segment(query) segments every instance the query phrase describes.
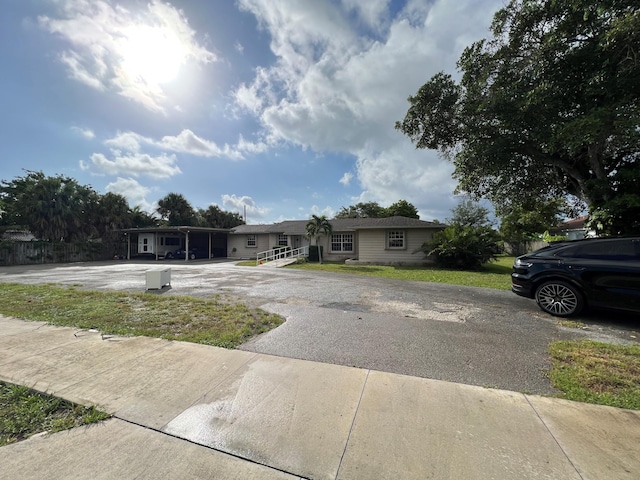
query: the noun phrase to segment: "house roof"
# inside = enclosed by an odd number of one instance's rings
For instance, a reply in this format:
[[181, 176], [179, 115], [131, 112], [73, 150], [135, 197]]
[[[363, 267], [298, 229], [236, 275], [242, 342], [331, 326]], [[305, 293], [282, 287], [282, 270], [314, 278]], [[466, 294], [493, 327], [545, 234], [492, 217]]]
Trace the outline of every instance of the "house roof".
[[588, 216], [582, 216], [577, 218], [560, 223], [556, 228], [560, 230], [579, 230], [584, 228], [584, 223], [588, 220]]
[[[399, 216], [394, 217], [374, 218], [338, 218], [329, 220], [334, 232], [356, 231], [366, 229], [387, 229], [391, 228], [408, 229], [421, 229], [425, 228], [436, 229], [444, 229], [446, 225]], [[290, 220], [273, 224], [265, 225], [241, 225], [233, 228], [230, 233], [241, 234], [263, 234], [268, 233], [275, 234], [298, 235], [304, 235], [308, 220]]]

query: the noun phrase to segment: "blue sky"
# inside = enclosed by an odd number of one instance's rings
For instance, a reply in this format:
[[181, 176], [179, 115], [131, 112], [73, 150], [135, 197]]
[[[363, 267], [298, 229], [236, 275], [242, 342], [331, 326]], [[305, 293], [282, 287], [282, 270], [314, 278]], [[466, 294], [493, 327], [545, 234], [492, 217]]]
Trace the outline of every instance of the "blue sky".
[[10, 180], [29, 170], [68, 175], [102, 193], [113, 192], [125, 195], [131, 204], [153, 212], [158, 200], [170, 192], [182, 193], [196, 209], [213, 205], [242, 214], [245, 206], [249, 223], [270, 223], [288, 219], [306, 219], [312, 214], [334, 215], [342, 207], [373, 200], [385, 207], [403, 198], [416, 206], [423, 220], [446, 219], [457, 202], [453, 194], [452, 166], [432, 151], [416, 151], [408, 139], [394, 129], [394, 122], [405, 117], [407, 98], [439, 70], [455, 73], [455, 63], [465, 46], [487, 36], [493, 13], [503, 5], [502, 0], [173, 0], [0, 0], [0, 83], [1, 179]]

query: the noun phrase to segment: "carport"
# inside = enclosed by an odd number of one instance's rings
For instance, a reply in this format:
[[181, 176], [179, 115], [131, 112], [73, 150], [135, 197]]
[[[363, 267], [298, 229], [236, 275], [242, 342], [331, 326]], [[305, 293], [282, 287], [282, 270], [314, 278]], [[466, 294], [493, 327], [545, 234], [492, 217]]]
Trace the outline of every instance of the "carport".
[[[127, 240], [127, 259], [140, 255], [154, 255], [156, 260], [165, 256], [161, 252], [161, 243], [166, 235], [179, 240], [174, 249], [183, 249], [188, 252], [192, 248], [199, 248], [208, 251], [208, 258], [215, 258], [226, 257], [229, 229], [188, 226], [164, 226], [160, 227], [150, 227], [121, 229]], [[142, 238], [145, 240], [144, 249], [141, 249]], [[189, 255], [185, 255], [185, 261], [189, 261]]]

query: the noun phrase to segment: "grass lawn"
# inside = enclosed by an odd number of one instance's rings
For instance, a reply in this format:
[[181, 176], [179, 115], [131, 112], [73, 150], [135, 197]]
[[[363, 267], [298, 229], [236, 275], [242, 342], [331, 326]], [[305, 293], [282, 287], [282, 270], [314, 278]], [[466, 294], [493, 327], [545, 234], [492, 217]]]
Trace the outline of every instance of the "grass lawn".
[[549, 350], [553, 365], [549, 375], [552, 385], [563, 392], [562, 398], [570, 400], [606, 405], [623, 408], [640, 410], [640, 345], [623, 346], [585, 340], [580, 341], [563, 341], [551, 343]]
[[229, 348], [234, 348], [254, 336], [276, 327], [284, 321], [282, 317], [257, 309], [252, 309], [241, 303], [228, 304], [217, 299], [207, 300], [182, 296], [165, 296], [120, 292], [102, 292], [52, 285], [32, 285], [0, 283], [0, 314], [31, 320], [44, 321], [53, 325], [74, 327], [82, 329], [95, 328], [103, 333], [130, 336], [139, 335], [192, 342]]
[[[511, 290], [511, 274], [514, 257], [506, 256], [500, 256], [496, 262], [485, 264], [481, 271], [469, 271], [447, 270], [429, 266], [386, 266], [364, 265], [349, 265], [342, 263], [307, 263], [295, 264], [285, 267], [299, 269], [381, 277], [408, 280], [491, 288], [505, 290]], [[242, 266], [255, 266], [255, 260], [237, 263]]]
[[0, 447], [22, 440], [39, 433], [52, 433], [83, 425], [99, 422], [111, 416], [98, 410], [94, 407], [85, 407], [54, 397], [36, 392], [26, 387], [0, 382]]

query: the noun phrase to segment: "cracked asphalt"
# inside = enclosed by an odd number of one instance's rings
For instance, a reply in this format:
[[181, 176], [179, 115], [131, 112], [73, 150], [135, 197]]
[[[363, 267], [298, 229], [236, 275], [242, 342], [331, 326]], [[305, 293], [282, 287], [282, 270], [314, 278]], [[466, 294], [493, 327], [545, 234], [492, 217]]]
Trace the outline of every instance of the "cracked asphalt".
[[552, 341], [588, 338], [614, 343], [640, 343], [640, 321], [637, 317], [615, 313], [589, 313], [567, 324], [541, 312], [533, 301], [519, 297], [507, 291], [289, 269], [239, 267], [225, 260], [185, 262], [175, 261], [128, 261], [0, 267], [0, 282], [72, 284], [90, 289], [145, 292], [145, 271], [171, 267], [171, 286], [148, 294], [187, 295], [208, 298], [218, 295], [231, 301], [241, 301], [287, 318], [283, 325], [240, 346], [242, 350], [383, 371], [421, 377], [536, 394], [555, 393], [546, 376], [550, 363], [546, 348]]

